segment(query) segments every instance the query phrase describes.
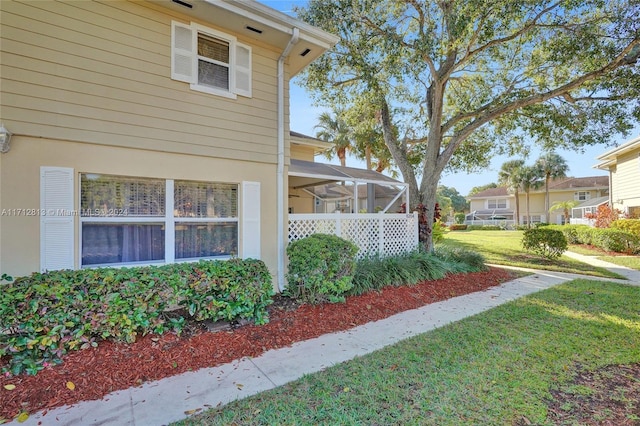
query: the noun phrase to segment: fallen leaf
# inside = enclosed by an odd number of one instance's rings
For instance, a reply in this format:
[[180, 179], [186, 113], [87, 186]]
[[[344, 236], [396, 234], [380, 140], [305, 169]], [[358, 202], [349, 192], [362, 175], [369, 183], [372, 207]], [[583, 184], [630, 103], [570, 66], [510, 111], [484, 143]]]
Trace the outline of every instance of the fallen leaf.
[[19, 414], [16, 419], [19, 423], [23, 423], [24, 422], [29, 418], [29, 414], [25, 412], [23, 412]]
[[238, 390], [243, 390], [241, 389], [245, 386], [243, 384], [237, 383], [235, 384]]
[[202, 410], [202, 408], [195, 408], [197, 409], [187, 410], [183, 412], [187, 415], [191, 415], [197, 412]]
[[72, 391], [75, 390], [75, 384], [73, 382], [69, 381], [66, 383], [66, 387], [70, 390]]
[[4, 385], [4, 389], [8, 390], [10, 391], [15, 389], [17, 387], [13, 384], [6, 384], [8, 385]]

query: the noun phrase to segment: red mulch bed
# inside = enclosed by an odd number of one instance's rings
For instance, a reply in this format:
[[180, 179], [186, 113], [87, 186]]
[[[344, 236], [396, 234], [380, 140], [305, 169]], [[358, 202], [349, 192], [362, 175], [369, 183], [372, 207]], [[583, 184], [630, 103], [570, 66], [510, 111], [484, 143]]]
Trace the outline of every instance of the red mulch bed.
[[[108, 393], [188, 371], [220, 365], [245, 356], [255, 357], [268, 350], [283, 347], [324, 334], [348, 329], [369, 322], [385, 318], [397, 313], [472, 292], [480, 291], [513, 279], [517, 275], [505, 270], [493, 268], [485, 272], [452, 275], [440, 280], [424, 282], [414, 286], [388, 287], [380, 291], [347, 298], [346, 303], [337, 305], [294, 305], [289, 299], [278, 297], [270, 308], [270, 323], [261, 326], [251, 325], [240, 326], [226, 331], [211, 332], [194, 327], [179, 337], [171, 333], [160, 335], [147, 335], [130, 344], [103, 341], [95, 348], [69, 353], [62, 364], [48, 367], [34, 376], [0, 377], [0, 419], [12, 419], [21, 412], [33, 412], [87, 400], [100, 399]], [[67, 389], [67, 381], [76, 385], [74, 390]], [[16, 385], [14, 390], [5, 390], [4, 385]]]

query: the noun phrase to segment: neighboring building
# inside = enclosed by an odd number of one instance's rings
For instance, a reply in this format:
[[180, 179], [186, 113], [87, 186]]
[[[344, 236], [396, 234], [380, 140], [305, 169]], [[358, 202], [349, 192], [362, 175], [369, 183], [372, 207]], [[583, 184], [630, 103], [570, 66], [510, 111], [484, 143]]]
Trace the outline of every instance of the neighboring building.
[[640, 136], [638, 136], [614, 149], [608, 151], [596, 158], [601, 162], [594, 166], [595, 168], [609, 172], [610, 180], [609, 205], [632, 217], [640, 217]]
[[335, 36], [251, 0], [233, 2], [196, 0], [23, 2], [2, 0], [0, 4], [1, 43], [0, 122], [14, 135], [0, 157], [0, 272], [17, 276], [51, 269], [167, 263], [202, 258], [254, 257], [262, 259], [281, 282], [283, 276], [289, 164], [291, 156], [312, 162], [317, 143], [289, 133], [288, 86], [290, 79], [339, 40]]
[[[502, 221], [508, 224], [513, 224], [515, 220], [515, 196], [504, 187], [498, 187], [485, 190], [467, 198], [470, 203], [470, 212], [467, 216], [467, 223], [474, 221]], [[550, 207], [556, 202], [573, 200], [581, 202], [608, 194], [609, 188], [609, 176], [573, 177], [556, 179], [550, 182], [549, 189], [549, 199]], [[529, 193], [529, 208], [532, 223], [544, 222], [561, 224], [564, 220], [564, 212], [557, 210], [552, 212], [550, 218], [545, 210], [545, 191], [544, 186], [539, 189]], [[527, 207], [526, 196], [525, 192], [519, 192], [519, 224], [527, 224]]]

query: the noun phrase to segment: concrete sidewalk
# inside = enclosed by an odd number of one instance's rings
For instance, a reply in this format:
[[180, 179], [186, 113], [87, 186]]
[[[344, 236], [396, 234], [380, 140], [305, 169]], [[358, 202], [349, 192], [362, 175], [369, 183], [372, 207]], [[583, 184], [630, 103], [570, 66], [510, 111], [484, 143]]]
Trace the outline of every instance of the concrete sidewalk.
[[[189, 414], [205, 410], [273, 388], [334, 365], [374, 351], [402, 340], [434, 329], [484, 311], [504, 303], [578, 277], [586, 278], [580, 275], [543, 271], [538, 271], [533, 275], [511, 281], [484, 291], [461, 296], [408, 311], [345, 331], [325, 335], [281, 349], [271, 350], [256, 358], [245, 358], [214, 368], [208, 368], [171, 377], [107, 395], [101, 400], [83, 402], [50, 410], [45, 414], [34, 412], [23, 425], [163, 425], [186, 418]], [[14, 421], [6, 424], [14, 426], [20, 425]]]
[[568, 251], [562, 254], [566, 256], [594, 266], [601, 267], [608, 269], [609, 271], [617, 273], [625, 277], [632, 283], [640, 283], [640, 271], [621, 266], [598, 259], [597, 256], [588, 256]]

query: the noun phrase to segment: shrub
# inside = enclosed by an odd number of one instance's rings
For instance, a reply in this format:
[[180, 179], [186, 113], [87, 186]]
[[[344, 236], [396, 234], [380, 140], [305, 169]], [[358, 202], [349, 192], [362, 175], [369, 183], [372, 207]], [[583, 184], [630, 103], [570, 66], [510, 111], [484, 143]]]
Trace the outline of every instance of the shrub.
[[353, 281], [354, 285], [349, 294], [355, 295], [389, 286], [413, 285], [423, 281], [441, 278], [445, 276], [447, 272], [446, 265], [440, 260], [430, 255], [423, 250], [419, 250], [409, 253], [386, 257], [376, 256], [357, 260]]
[[481, 254], [474, 251], [462, 248], [439, 245], [434, 249], [434, 255], [449, 265], [452, 272], [474, 272], [486, 270], [485, 259]]
[[373, 290], [378, 290], [387, 286], [413, 285], [425, 281], [443, 278], [448, 273], [472, 272], [485, 270], [484, 258], [477, 253], [465, 249], [451, 248], [444, 246], [437, 246], [433, 253], [428, 253], [423, 250], [419, 250], [404, 254], [384, 258], [376, 257], [357, 260], [353, 281], [354, 286], [348, 293], [353, 295], [360, 294]]
[[464, 224], [465, 219], [466, 217], [465, 213], [459, 212], [461, 213], [456, 213], [454, 214], [454, 218], [455, 224], [460, 224], [458, 225]]
[[612, 225], [610, 224], [621, 217], [622, 213], [619, 209], [613, 209], [605, 204], [598, 206], [596, 216], [595, 228], [608, 228]]
[[356, 245], [335, 235], [321, 234], [314, 234], [308, 237], [290, 243], [287, 248], [287, 252], [289, 259], [289, 268], [287, 276], [288, 284], [285, 294], [305, 302], [315, 304], [325, 302], [343, 302], [345, 293], [353, 287], [352, 281], [355, 264], [355, 259], [358, 249]]
[[437, 221], [433, 224], [432, 229], [432, 239], [433, 245], [442, 241], [444, 237], [445, 227], [439, 219], [438, 221]]
[[207, 261], [151, 267], [67, 270], [33, 274], [3, 285], [0, 294], [0, 331], [10, 329], [12, 333], [0, 333], [0, 356], [9, 356], [8, 370], [14, 374], [25, 372], [33, 374], [43, 368], [43, 362], [60, 362], [60, 357], [68, 351], [97, 345], [98, 339], [109, 339], [133, 342], [138, 335], [182, 330], [186, 319], [182, 316], [167, 313], [168, 309], [182, 305], [196, 318], [227, 319], [247, 318], [259, 323], [267, 322], [266, 306], [270, 304], [273, 291], [270, 274], [262, 261], [233, 259], [228, 261]]
[[197, 321], [208, 320], [216, 321], [221, 320], [232, 321], [240, 318], [254, 320], [258, 325], [268, 322], [266, 307], [270, 304], [273, 291], [270, 274], [265, 264], [261, 260], [249, 259], [242, 260], [236, 258], [221, 262], [201, 262], [192, 266], [186, 266], [190, 276], [185, 285], [179, 288], [178, 295], [180, 302]]
[[[582, 243], [579, 236], [578, 229], [593, 229], [587, 225], [572, 225], [566, 224], [568, 225], [550, 225], [548, 229], [554, 229], [562, 232], [566, 239], [568, 244], [580, 244]], [[591, 232], [590, 230], [585, 232]]]
[[467, 229], [467, 225], [465, 224], [453, 224], [449, 226], [449, 228], [451, 231], [460, 230], [465, 230]]
[[640, 237], [631, 233], [615, 229], [606, 228], [604, 229], [594, 229], [592, 243], [599, 248], [606, 251], [621, 252], [631, 254], [640, 252]]
[[611, 224], [611, 228], [623, 231], [625, 231], [640, 237], [640, 219], [620, 219], [612, 222]]
[[595, 228], [585, 225], [576, 229], [576, 235], [579, 244], [593, 245], [593, 237], [595, 230]]
[[466, 228], [469, 230], [503, 230], [504, 228], [500, 226], [496, 225], [470, 225]]
[[551, 229], [547, 227], [540, 227], [526, 230], [523, 235], [522, 244], [524, 249], [535, 253], [548, 259], [554, 259], [560, 257], [563, 252], [567, 250], [567, 241], [562, 232], [557, 230]]

